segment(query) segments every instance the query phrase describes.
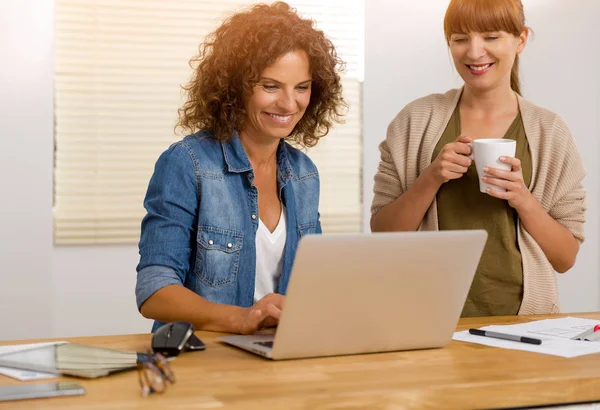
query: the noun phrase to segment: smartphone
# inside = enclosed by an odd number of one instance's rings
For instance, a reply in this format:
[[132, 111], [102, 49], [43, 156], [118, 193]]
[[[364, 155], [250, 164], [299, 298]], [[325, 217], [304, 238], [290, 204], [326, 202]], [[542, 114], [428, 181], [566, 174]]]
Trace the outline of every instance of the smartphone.
[[51, 383], [40, 383], [21, 385], [0, 386], [0, 402], [3, 401], [29, 399], [51, 397], [79, 395], [85, 394], [85, 389], [79, 384], [71, 382], [55, 382]]

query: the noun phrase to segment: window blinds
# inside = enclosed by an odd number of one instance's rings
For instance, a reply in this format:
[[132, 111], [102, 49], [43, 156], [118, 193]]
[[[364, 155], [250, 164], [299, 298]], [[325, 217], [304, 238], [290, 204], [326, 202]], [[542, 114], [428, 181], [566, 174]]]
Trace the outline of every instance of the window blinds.
[[[116, 244], [135, 243], [139, 240], [140, 222], [145, 213], [143, 199], [154, 164], [161, 152], [181, 137], [174, 134], [177, 112], [184, 100], [180, 86], [187, 83], [191, 74], [188, 62], [206, 35], [217, 27], [224, 17], [254, 2], [239, 0], [203, 1], [199, 0], [56, 0], [55, 117], [55, 171], [54, 234], [55, 244]], [[361, 230], [361, 96], [363, 16], [361, 0], [299, 0], [288, 2], [304, 16], [311, 16], [334, 43], [347, 65], [343, 80], [345, 98], [350, 106], [343, 124], [335, 127], [318, 145], [307, 152], [319, 168], [321, 177], [321, 195], [320, 210], [324, 232], [348, 232]]]

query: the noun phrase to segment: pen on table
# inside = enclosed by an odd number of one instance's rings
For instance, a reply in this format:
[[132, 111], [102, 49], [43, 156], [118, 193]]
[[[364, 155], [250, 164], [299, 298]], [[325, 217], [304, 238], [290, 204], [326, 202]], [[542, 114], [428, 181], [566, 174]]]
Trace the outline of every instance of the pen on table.
[[469, 329], [469, 333], [473, 335], [482, 336], [500, 339], [508, 340], [530, 344], [541, 345], [542, 341], [539, 339], [531, 338], [523, 336], [514, 335], [478, 329]]
[[587, 330], [583, 332], [572, 338], [574, 340], [588, 340], [588, 337], [591, 337], [596, 332], [600, 329], [600, 325], [595, 325], [594, 327]]

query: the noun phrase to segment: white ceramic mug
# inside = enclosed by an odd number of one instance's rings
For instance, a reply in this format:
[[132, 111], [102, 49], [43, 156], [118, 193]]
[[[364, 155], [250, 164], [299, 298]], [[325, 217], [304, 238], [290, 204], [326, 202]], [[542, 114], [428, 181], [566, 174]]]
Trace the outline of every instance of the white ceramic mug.
[[480, 191], [485, 194], [487, 187], [498, 191], [505, 192], [505, 189], [497, 186], [482, 182], [482, 177], [486, 175], [483, 169], [487, 167], [511, 171], [511, 165], [500, 162], [499, 158], [503, 156], [510, 157], [514, 157], [516, 150], [516, 141], [509, 139], [489, 139], [483, 138], [475, 140], [469, 144], [471, 147], [471, 153], [470, 158], [475, 161], [476, 168], [479, 180]]

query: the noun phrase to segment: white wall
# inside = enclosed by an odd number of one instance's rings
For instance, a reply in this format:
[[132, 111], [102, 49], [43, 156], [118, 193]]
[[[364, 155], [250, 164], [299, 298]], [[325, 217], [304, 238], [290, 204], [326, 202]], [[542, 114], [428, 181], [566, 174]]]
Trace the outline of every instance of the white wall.
[[600, 27], [597, 22], [600, 11], [600, 3], [596, 0], [581, 0], [566, 2], [559, 0], [528, 0], [524, 3], [528, 14], [528, 24], [533, 28], [535, 35], [522, 59], [524, 92], [526, 97], [560, 114], [566, 121], [575, 138], [587, 170], [587, 176], [584, 182], [588, 193], [587, 202], [588, 207], [586, 229], [586, 240], [578, 257], [576, 267], [566, 275], [559, 275], [559, 287], [561, 302], [564, 311], [598, 310], [600, 289], [599, 278], [599, 236], [598, 208], [599, 192], [599, 171], [598, 162], [600, 130], [600, 77], [598, 69], [600, 62], [600, 48], [594, 38], [600, 36]]
[[0, 338], [22, 338], [37, 334], [50, 335], [53, 327], [52, 300], [52, 250], [51, 233], [53, 121], [52, 102], [52, 70], [53, 2], [38, 2], [30, 0], [3, 0], [0, 4], [0, 185], [2, 190], [0, 208]]
[[135, 268], [138, 259], [136, 246], [110, 247], [52, 247], [53, 106], [53, 68], [54, 2], [46, 0], [1, 0], [0, 5], [0, 183], [3, 192], [0, 201], [0, 339], [59, 337], [82, 335], [149, 332], [151, 323], [138, 314], [134, 298]]
[[52, 304], [54, 316], [53, 334], [57, 337], [93, 335], [144, 333], [150, 332], [152, 322], [142, 317], [137, 310], [134, 291], [136, 278], [136, 268], [139, 258], [137, 246], [102, 246], [56, 247], [53, 251], [53, 262], [54, 298]]
[[[600, 293], [598, 275], [599, 262], [598, 249], [598, 164], [600, 129], [600, 80], [597, 68], [600, 64], [600, 49], [596, 41], [600, 34], [597, 18], [600, 14], [600, 2], [596, 0], [581, 0], [568, 2], [561, 0], [523, 0], [528, 25], [534, 29], [535, 35], [521, 56], [521, 77], [524, 96], [537, 104], [559, 113], [567, 122], [575, 138], [589, 175], [584, 182], [588, 192], [588, 209], [586, 227], [587, 239], [580, 252], [576, 266], [565, 275], [559, 276], [559, 288], [562, 310], [566, 312], [598, 310]], [[463, 83], [455, 72], [444, 40], [442, 22], [448, 0], [424, 0], [417, 2], [386, 0], [368, 0], [366, 6], [364, 109], [364, 229], [368, 232], [373, 181], [379, 159], [378, 145], [385, 135], [387, 125], [404, 105], [418, 97], [456, 87]]]

